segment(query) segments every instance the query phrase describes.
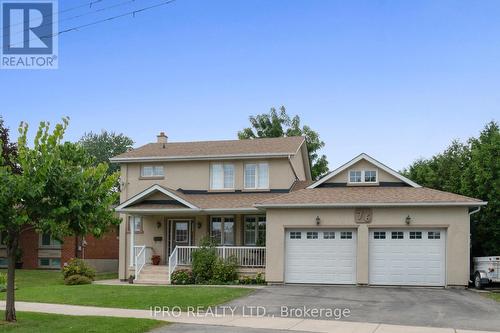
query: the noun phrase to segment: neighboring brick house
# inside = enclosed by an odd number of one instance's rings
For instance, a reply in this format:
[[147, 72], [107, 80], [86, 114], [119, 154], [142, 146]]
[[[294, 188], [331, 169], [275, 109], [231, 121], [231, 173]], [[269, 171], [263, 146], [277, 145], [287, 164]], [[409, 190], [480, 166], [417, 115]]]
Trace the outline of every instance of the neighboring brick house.
[[[22, 252], [23, 269], [61, 269], [65, 262], [73, 258], [81, 258], [86, 261], [98, 271], [117, 271], [118, 267], [119, 249], [119, 241], [117, 229], [113, 228], [102, 237], [98, 239], [90, 235], [85, 237], [75, 237], [77, 236], [66, 237], [62, 243], [53, 238], [47, 234], [40, 234], [31, 229], [26, 230], [21, 233], [20, 246]], [[0, 267], [7, 267], [6, 251], [4, 246], [0, 246]]]

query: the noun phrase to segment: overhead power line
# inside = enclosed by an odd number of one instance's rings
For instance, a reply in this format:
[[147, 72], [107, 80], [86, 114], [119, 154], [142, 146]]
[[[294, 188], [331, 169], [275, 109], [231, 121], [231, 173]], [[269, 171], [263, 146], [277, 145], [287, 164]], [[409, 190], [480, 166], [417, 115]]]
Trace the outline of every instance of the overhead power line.
[[[135, 17], [136, 14], [156, 8], [170, 4], [176, 0], [165, 0], [167, 1], [162, 1], [154, 5], [149, 6], [138, 9], [121, 14], [113, 16], [103, 19], [94, 21], [89, 23], [76, 26], [62, 30], [56, 33], [51, 34], [25, 40], [22, 43], [28, 42], [37, 39], [45, 39], [50, 38], [74, 31], [77, 31], [85, 28], [103, 23], [124, 17], [129, 16]], [[20, 42], [15, 44], [11, 44], [10, 47], [21, 44]]]
[[[55, 23], [58, 23], [67, 21], [72, 20], [90, 15], [97, 13], [103, 12], [108, 10], [113, 9], [133, 3], [134, 3], [140, 0], [128, 0], [113, 5], [101, 8], [88, 12], [87, 12], [66, 18], [52, 22], [40, 25], [39, 27], [48, 26], [49, 26]], [[9, 34], [9, 32], [4, 33], [3, 37], [5, 37], [9, 35], [11, 36], [20, 34], [30, 30], [28, 27], [27, 29], [21, 30], [16, 32], [12, 34]]]
[[[85, 7], [87, 7], [91, 8], [94, 4], [102, 2], [107, 0], [94, 0], [78, 6], [72, 7], [47, 15], [48, 17], [52, 17], [55, 14], [59, 15], [60, 14], [78, 9]], [[8, 28], [25, 24], [22, 22], [14, 24], [12, 24], [7, 26], [3, 26], [0, 30], [0, 31], [4, 31]], [[32, 19], [27, 22], [32, 22], [36, 19]]]

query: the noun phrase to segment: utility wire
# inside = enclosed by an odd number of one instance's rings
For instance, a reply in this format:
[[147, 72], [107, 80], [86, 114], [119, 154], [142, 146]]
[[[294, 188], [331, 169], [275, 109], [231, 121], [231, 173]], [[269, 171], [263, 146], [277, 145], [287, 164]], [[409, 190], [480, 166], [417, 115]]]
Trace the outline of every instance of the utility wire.
[[[110, 21], [120, 18], [132, 15], [133, 18], [135, 15], [142, 12], [173, 3], [176, 0], [166, 0], [151, 6], [145, 7], [132, 11], [110, 17], [85, 24], [78, 26], [72, 27], [52, 34], [30, 39], [24, 40], [23, 43], [38, 39], [45, 39], [50, 38], [61, 35], [68, 32], [77, 31], [91, 26]], [[17, 43], [15, 44], [11, 44], [10, 47], [17, 45], [22, 43]]]
[[[51, 13], [51, 14], [46, 16], [51, 17], [55, 14], [60, 14], [71, 11], [81, 8], [86, 7], [92, 8], [93, 4], [99, 3], [107, 0], [93, 0], [84, 4], [69, 8], [66, 9], [55, 13]], [[24, 24], [24, 21], [19, 23], [12, 24], [8, 26], [3, 26], [0, 30], [0, 31], [4, 31], [8, 28]], [[32, 19], [27, 22], [31, 22], [35, 20], [36, 19]]]
[[[122, 2], [106, 7], [100, 8], [96, 10], [84, 13], [63, 19], [52, 22], [46, 23], [39, 26], [40, 27], [53, 25], [53, 24], [62, 22], [72, 20], [90, 15], [112, 9], [130, 4], [140, 0], [128, 0], [123, 2]], [[30, 30], [29, 28], [22, 30], [12, 34], [9, 34], [9, 32], [6, 32], [3, 36], [4, 38], [9, 35], [12, 36], [20, 34]]]

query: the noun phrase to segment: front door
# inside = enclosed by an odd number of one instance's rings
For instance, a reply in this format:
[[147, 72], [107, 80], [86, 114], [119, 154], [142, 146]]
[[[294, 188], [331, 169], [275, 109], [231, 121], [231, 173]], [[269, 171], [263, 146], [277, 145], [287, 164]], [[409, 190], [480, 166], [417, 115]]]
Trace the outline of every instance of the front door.
[[170, 234], [169, 241], [170, 239], [170, 244], [169, 255], [176, 246], [187, 246], [191, 245], [191, 220], [184, 219], [186, 220], [170, 220]]

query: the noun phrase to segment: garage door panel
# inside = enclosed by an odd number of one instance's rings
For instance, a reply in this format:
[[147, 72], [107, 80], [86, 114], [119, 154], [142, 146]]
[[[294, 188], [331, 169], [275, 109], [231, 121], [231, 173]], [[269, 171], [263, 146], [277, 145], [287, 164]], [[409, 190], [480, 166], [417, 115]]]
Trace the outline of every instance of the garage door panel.
[[[313, 283], [336, 284], [355, 284], [355, 267], [356, 263], [355, 256], [356, 242], [355, 231], [350, 231], [352, 239], [341, 239], [341, 231], [337, 230], [315, 230], [305, 229], [303, 230], [290, 230], [285, 233], [286, 238], [285, 265], [285, 281], [289, 283]], [[313, 239], [307, 239], [308, 232], [312, 232], [317, 233], [317, 238]], [[295, 233], [294, 237], [299, 237], [296, 233], [300, 233], [300, 238], [296, 239], [290, 238], [290, 232]]]
[[[429, 285], [441, 286], [445, 285], [445, 230], [425, 230], [403, 231], [403, 238], [401, 238], [401, 230], [372, 230], [369, 234], [369, 284], [394, 285]], [[375, 239], [375, 232], [385, 232], [385, 239]], [[398, 239], [392, 238], [394, 232]]]

